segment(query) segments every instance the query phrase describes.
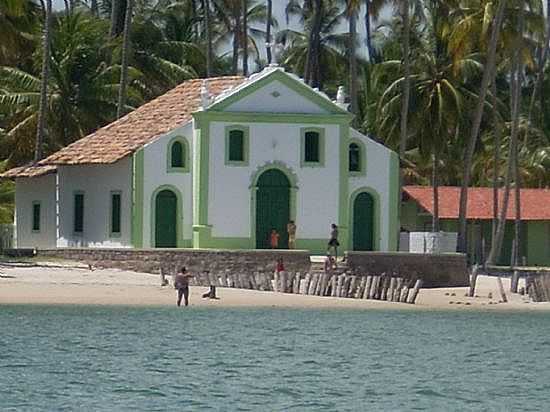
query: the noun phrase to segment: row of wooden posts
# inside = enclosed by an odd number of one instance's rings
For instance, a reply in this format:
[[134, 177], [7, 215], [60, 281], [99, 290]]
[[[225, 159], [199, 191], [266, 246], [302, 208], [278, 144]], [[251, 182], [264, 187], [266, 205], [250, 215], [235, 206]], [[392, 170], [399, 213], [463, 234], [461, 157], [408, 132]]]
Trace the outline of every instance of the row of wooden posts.
[[241, 273], [237, 274], [227, 272], [218, 274], [204, 273], [195, 275], [191, 283], [192, 285], [226, 287], [307, 295], [340, 297], [360, 299], [371, 299], [414, 304], [422, 286], [422, 279], [406, 279], [385, 274], [377, 275], [364, 275], [317, 273], [300, 273], [282, 272], [268, 273], [256, 272], [252, 274]]
[[534, 275], [528, 275], [526, 278], [526, 290], [531, 299], [535, 302], [550, 302], [550, 272], [545, 273], [538, 273]]

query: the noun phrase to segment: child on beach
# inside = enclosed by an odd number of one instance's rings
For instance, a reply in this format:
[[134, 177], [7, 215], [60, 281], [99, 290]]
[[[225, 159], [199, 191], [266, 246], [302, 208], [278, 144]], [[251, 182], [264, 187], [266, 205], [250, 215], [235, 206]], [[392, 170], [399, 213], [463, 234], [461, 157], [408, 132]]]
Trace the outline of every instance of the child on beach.
[[276, 229], [272, 229], [271, 233], [270, 234], [270, 245], [272, 249], [277, 249], [278, 247], [279, 239], [279, 235]]

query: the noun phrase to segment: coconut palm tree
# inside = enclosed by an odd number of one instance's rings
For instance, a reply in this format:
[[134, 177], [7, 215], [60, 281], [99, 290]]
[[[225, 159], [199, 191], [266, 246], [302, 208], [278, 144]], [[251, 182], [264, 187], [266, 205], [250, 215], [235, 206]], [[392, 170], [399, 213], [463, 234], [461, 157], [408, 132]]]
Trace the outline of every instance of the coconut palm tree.
[[52, 4], [51, 0], [45, 0], [45, 4], [43, 30], [43, 40], [42, 47], [43, 51], [42, 58], [42, 67], [40, 84], [40, 100], [38, 114], [34, 157], [34, 161], [37, 162], [43, 158], [43, 150], [46, 122], [46, 115], [48, 100], [48, 89], [50, 62], [50, 32], [52, 8]]
[[131, 43], [130, 37], [131, 29], [132, 14], [133, 0], [126, 0], [127, 7], [125, 14], [125, 19], [123, 35], [122, 56], [121, 67], [120, 82], [117, 109], [117, 118], [122, 117], [125, 111], [126, 93], [128, 85], [128, 65]]
[[272, 63], [272, 37], [271, 30], [272, 24], [271, 26], [272, 14], [272, 0], [267, 0], [267, 7], [266, 30], [266, 53], [267, 61], [268, 65]]

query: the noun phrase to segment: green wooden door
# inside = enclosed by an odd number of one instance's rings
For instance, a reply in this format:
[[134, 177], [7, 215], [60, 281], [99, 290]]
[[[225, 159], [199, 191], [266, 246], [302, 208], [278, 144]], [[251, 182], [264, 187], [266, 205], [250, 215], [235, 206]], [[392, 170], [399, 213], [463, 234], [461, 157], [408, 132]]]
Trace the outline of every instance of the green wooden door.
[[353, 249], [359, 251], [370, 251], [374, 250], [374, 199], [369, 193], [360, 193], [356, 198], [353, 207]]
[[177, 197], [171, 190], [163, 190], [157, 194], [156, 198], [155, 213], [155, 247], [162, 248], [170, 248], [177, 247]]
[[258, 180], [256, 202], [256, 248], [261, 249], [270, 248], [270, 244], [269, 240], [272, 229], [276, 229], [280, 236], [279, 241], [279, 248], [288, 248], [288, 236], [286, 227], [290, 219], [290, 184], [288, 179], [280, 170], [272, 169], [263, 173]]

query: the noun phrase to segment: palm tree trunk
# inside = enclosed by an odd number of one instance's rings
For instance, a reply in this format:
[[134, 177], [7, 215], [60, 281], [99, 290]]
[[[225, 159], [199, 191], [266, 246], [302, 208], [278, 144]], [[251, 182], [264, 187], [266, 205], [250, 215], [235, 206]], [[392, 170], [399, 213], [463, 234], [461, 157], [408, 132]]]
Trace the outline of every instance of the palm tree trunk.
[[241, 32], [240, 25], [241, 27], [240, 18], [240, 14], [238, 11], [234, 11], [234, 16], [235, 20], [233, 30], [233, 44], [232, 67], [232, 73], [237, 76], [238, 72], [238, 62], [239, 54], [240, 38]]
[[[357, 115], [358, 110], [358, 89], [357, 66], [356, 50], [357, 22], [357, 10], [353, 9], [349, 9], [349, 39], [350, 43], [349, 48], [349, 64], [350, 86], [350, 110], [352, 114]], [[357, 125], [357, 116], [353, 120], [354, 125]]]
[[266, 47], [267, 65], [271, 64], [272, 60], [272, 46], [271, 41], [272, 43], [271, 32], [272, 9], [272, 0], [267, 0], [267, 9], [266, 32]]
[[372, 31], [371, 27], [370, 4], [370, 0], [365, 0], [365, 16], [366, 38], [366, 45], [368, 53], [369, 62], [374, 63], [375, 57], [375, 53], [372, 44]]
[[69, 16], [71, 13], [71, 8], [68, 0], [64, 0], [65, 14], [67, 16]]
[[110, 27], [110, 37], [112, 38], [117, 36], [117, 30], [119, 15], [119, 2], [122, 0], [112, 0], [111, 5]]
[[526, 144], [528, 139], [528, 134], [531, 128], [532, 124], [532, 114], [533, 114], [536, 97], [539, 92], [542, 94], [542, 87], [544, 76], [544, 70], [546, 63], [547, 57], [549, 52], [550, 32], [550, 7], [550, 0], [547, 0], [547, 9], [546, 34], [543, 45], [542, 54], [540, 60], [536, 80], [532, 92], [529, 106], [528, 117], [528, 126], [526, 130], [524, 140], [524, 144]]
[[432, 177], [433, 197], [433, 204], [434, 212], [432, 218], [432, 232], [436, 233], [440, 231], [439, 210], [439, 193], [438, 168], [439, 156], [437, 147], [435, 146], [433, 156]]
[[209, 0], [202, 0], [202, 6], [204, 15], [205, 29], [206, 41], [207, 45], [206, 60], [206, 77], [208, 78], [212, 76], [212, 62], [213, 58], [212, 49], [212, 32], [210, 24], [211, 17], [210, 14], [210, 4]]
[[46, 120], [46, 116], [48, 103], [47, 94], [49, 75], [50, 47], [50, 35], [52, 6], [52, 0], [45, 0], [45, 5], [44, 16], [45, 14], [43, 33], [43, 55], [40, 94], [40, 99], [38, 117], [35, 146], [34, 161], [37, 162], [43, 158], [43, 150]]
[[490, 80], [494, 77], [496, 54], [496, 49], [501, 25], [505, 10], [506, 0], [501, 0], [495, 17], [493, 23], [486, 64], [481, 83], [477, 107], [474, 117], [470, 138], [468, 141], [464, 160], [463, 177], [460, 195], [459, 214], [459, 227], [457, 251], [465, 254], [467, 250], [467, 222], [466, 218], [468, 190], [475, 147], [477, 142], [485, 105], [486, 96]]
[[[511, 113], [512, 125], [508, 153], [507, 168], [505, 177], [503, 198], [498, 225], [494, 242], [492, 242], [492, 246], [487, 260], [487, 264], [495, 264], [500, 256], [506, 225], [506, 220], [509, 204], [512, 177], [517, 178], [517, 165], [516, 165], [518, 146], [520, 98], [521, 92], [520, 88], [521, 54], [521, 41], [514, 48], [512, 59], [512, 71], [510, 79], [511, 97]], [[515, 237], [515, 256], [513, 256], [514, 263], [517, 263], [516, 259], [519, 252], [518, 234], [516, 232]], [[520, 218], [519, 208], [520, 206], [518, 194], [516, 192], [516, 219]], [[519, 190], [519, 185], [517, 180], [515, 182], [516, 190]], [[520, 13], [520, 20], [521, 22], [523, 13]], [[519, 25], [522, 29], [523, 24]]]
[[322, 19], [322, 9], [323, 5], [322, 0], [314, 0], [313, 4], [314, 8], [313, 22], [308, 42], [308, 47], [304, 71], [304, 81], [312, 87], [318, 87], [318, 78], [319, 52], [318, 47], [320, 40], [320, 34]]
[[91, 0], [90, 3], [91, 14], [95, 17], [99, 17], [98, 3], [97, 0]]
[[[402, 0], [400, 4], [403, 24], [403, 48], [402, 48], [404, 72], [404, 79], [402, 92], [401, 107], [400, 131], [399, 152], [399, 161], [401, 165], [404, 160], [405, 156], [408, 132], [408, 115], [410, 95], [410, 33], [409, 4], [409, 0]], [[399, 200], [401, 203], [404, 181], [404, 172], [403, 167], [400, 167], [399, 184]]]
[[499, 203], [498, 199], [499, 185], [499, 172], [500, 156], [501, 134], [500, 123], [497, 104], [498, 104], [496, 81], [496, 76], [494, 76], [492, 82], [492, 91], [493, 113], [493, 120], [495, 137], [494, 141], [493, 174], [493, 212], [492, 235], [492, 242], [494, 245], [498, 224], [498, 217]]
[[122, 54], [120, 83], [117, 110], [117, 119], [123, 116], [126, 100], [126, 93], [128, 82], [128, 69], [131, 45], [130, 44], [130, 35], [132, 15], [133, 0], [126, 0], [127, 5], [123, 35], [123, 45]]
[[242, 58], [243, 74], [245, 77], [248, 76], [248, 27], [247, 22], [248, 4], [248, 0], [242, 0], [242, 32], [242, 46], [243, 54]]

